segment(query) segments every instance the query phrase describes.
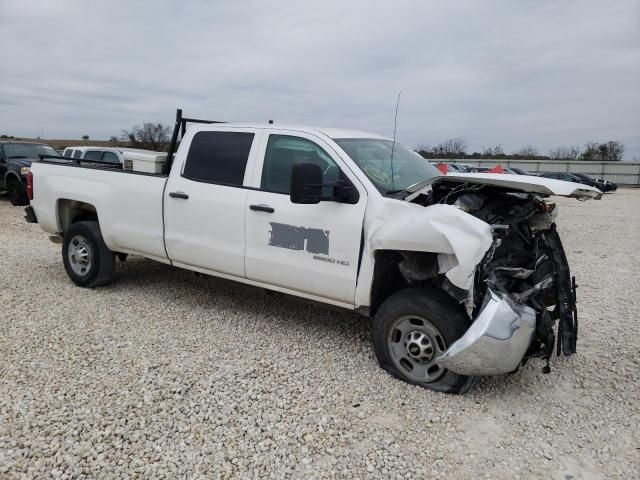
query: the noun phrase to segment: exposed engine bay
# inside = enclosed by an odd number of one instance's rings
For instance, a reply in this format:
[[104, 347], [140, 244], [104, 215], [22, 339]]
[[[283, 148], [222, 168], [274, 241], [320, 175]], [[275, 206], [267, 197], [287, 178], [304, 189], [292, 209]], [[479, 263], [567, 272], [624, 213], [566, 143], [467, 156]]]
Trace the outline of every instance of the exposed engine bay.
[[[477, 267], [472, 288], [466, 291], [446, 281], [441, 287], [459, 302], [464, 304], [474, 323], [466, 335], [452, 346], [442, 360], [442, 364], [458, 372], [472, 375], [506, 373], [506, 369], [514, 370], [531, 358], [542, 358], [546, 360], [545, 373], [550, 372], [549, 361], [554, 350], [567, 356], [575, 353], [578, 327], [575, 279], [571, 277], [565, 253], [555, 225], [556, 205], [548, 202], [539, 194], [515, 192], [504, 188], [488, 185], [443, 181], [409, 201], [426, 206], [444, 204], [451, 205], [489, 224], [493, 235], [493, 244]], [[514, 351], [512, 359], [504, 358], [505, 347], [501, 349], [503, 358], [490, 358], [495, 343], [506, 345], [508, 339], [510, 347], [519, 342], [520, 351]], [[485, 365], [480, 372], [475, 365]], [[514, 342], [516, 335], [522, 337]]]

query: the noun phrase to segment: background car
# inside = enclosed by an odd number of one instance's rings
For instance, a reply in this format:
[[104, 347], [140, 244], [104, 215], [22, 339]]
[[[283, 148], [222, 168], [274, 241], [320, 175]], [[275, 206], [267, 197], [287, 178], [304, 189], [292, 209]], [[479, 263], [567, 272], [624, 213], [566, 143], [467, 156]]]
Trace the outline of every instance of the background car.
[[449, 163], [448, 166], [449, 166], [449, 170], [455, 172], [464, 173], [468, 172], [470, 167], [469, 165], [453, 163]]
[[536, 176], [537, 174], [530, 172], [525, 169], [524, 169], [517, 167], [516, 167], [511, 166], [507, 168], [510, 170], [514, 173], [520, 175], [531, 175]]
[[470, 173], [487, 173], [490, 169], [490, 167], [471, 166], [469, 170], [467, 171]]
[[[604, 179], [596, 179], [589, 176], [585, 174], [579, 173], [571, 173], [575, 176], [583, 180], [583, 183], [594, 186], [604, 192], [609, 191], [614, 191], [617, 189], [617, 185], [614, 183]], [[593, 183], [586, 183], [591, 182]]]
[[2, 141], [0, 144], [0, 191], [6, 191], [9, 199], [14, 206], [29, 204], [26, 187], [26, 179], [31, 167], [32, 161], [39, 159], [39, 155], [43, 155], [60, 156], [56, 150], [47, 144], [16, 141]]
[[125, 147], [108, 147], [86, 146], [72, 146], [65, 149], [63, 156], [68, 158], [88, 160], [94, 160], [111, 163], [122, 166], [124, 160], [122, 154], [126, 152], [137, 153], [150, 153], [155, 154], [159, 153], [151, 150], [138, 149]]
[[562, 180], [575, 183], [579, 183], [585, 185], [591, 186], [600, 189], [602, 192], [600, 185], [595, 182], [591, 180], [586, 180], [579, 177], [573, 173], [563, 172], [545, 172], [539, 175], [540, 177]]

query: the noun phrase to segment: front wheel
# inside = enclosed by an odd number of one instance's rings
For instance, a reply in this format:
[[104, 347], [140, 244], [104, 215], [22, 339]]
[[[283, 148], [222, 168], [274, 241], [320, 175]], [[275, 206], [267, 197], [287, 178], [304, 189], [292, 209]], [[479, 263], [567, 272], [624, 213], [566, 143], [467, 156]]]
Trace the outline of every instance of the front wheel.
[[91, 288], [110, 283], [113, 277], [115, 262], [115, 253], [110, 251], [104, 242], [98, 223], [94, 221], [80, 221], [72, 224], [65, 233], [62, 251], [63, 262], [68, 275], [75, 284], [82, 287]]
[[374, 320], [374, 350], [380, 366], [395, 377], [410, 383], [435, 391], [450, 393], [464, 393], [473, 385], [474, 377], [459, 375], [440, 366], [436, 361], [451, 345], [466, 332], [471, 323], [464, 309], [445, 293], [435, 289], [410, 288], [396, 293], [388, 298], [379, 309]]

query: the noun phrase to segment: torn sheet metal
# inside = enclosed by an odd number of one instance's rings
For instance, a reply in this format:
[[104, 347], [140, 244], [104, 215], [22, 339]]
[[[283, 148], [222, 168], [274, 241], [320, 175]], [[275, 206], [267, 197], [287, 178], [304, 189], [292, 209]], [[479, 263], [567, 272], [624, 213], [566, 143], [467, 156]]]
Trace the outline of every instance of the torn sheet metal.
[[463, 375], [496, 375], [512, 372], [518, 367], [531, 343], [536, 327], [536, 313], [534, 309], [528, 306], [516, 303], [505, 296], [488, 289], [486, 303], [475, 321], [463, 336], [451, 345], [447, 351], [436, 361], [442, 366], [456, 373]]
[[356, 305], [368, 305], [373, 272], [375, 250], [386, 250], [428, 252], [439, 254], [438, 258], [439, 270], [457, 287], [467, 290], [472, 286], [476, 267], [492, 244], [493, 238], [489, 225], [451, 205], [434, 205], [426, 208], [419, 205], [380, 198], [370, 198], [365, 220], [365, 242], [363, 255], [372, 259], [367, 262], [363, 262], [356, 293]]

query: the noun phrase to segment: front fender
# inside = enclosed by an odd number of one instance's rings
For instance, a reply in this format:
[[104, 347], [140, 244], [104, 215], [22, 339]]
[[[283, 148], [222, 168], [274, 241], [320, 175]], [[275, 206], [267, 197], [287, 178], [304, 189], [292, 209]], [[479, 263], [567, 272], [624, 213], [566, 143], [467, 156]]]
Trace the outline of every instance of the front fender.
[[490, 227], [487, 223], [462, 211], [454, 206], [437, 204], [427, 207], [405, 202], [383, 198], [375, 198], [370, 201], [365, 218], [363, 258], [368, 259], [363, 264], [356, 291], [356, 305], [369, 305], [373, 273], [374, 255], [377, 250], [388, 250], [438, 253], [439, 273], [444, 273], [450, 282], [460, 289], [469, 290], [472, 286], [476, 267], [492, 244], [493, 238]]

